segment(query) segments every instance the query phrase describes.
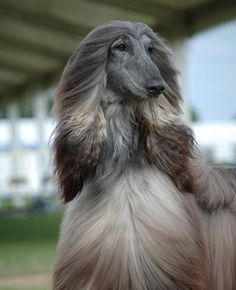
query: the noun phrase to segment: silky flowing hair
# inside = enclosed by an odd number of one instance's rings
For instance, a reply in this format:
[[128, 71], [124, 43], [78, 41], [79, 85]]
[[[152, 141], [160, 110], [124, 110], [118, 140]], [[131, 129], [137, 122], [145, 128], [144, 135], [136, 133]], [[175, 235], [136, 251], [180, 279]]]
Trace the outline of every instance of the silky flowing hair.
[[[190, 157], [194, 140], [191, 130], [183, 125], [175, 124], [180, 112], [180, 105], [182, 100], [176, 79], [177, 71], [173, 65], [171, 53], [164, 41], [159, 35], [153, 33], [149, 27], [144, 24], [116, 21], [98, 27], [87, 35], [80, 45], [79, 49], [75, 52], [69, 60], [62, 75], [57, 92], [54, 110], [59, 120], [55, 135], [55, 163], [63, 199], [67, 202], [71, 200], [81, 191], [84, 181], [94, 175], [100, 154], [102, 143], [106, 136], [106, 120], [101, 106], [102, 96], [106, 94], [106, 67], [108, 60], [108, 52], [111, 44], [120, 36], [124, 34], [146, 34], [152, 39], [154, 46], [152, 55], [154, 63], [157, 65], [164, 80], [166, 88], [164, 95], [166, 99], [163, 104], [155, 101], [141, 104], [137, 107], [138, 119], [140, 126], [140, 139], [150, 161], [157, 164], [164, 171], [171, 176], [180, 190], [187, 190], [193, 192], [194, 186], [188, 166], [188, 157]], [[161, 142], [165, 137], [165, 143]], [[176, 162], [178, 159], [178, 167]]]
[[[171, 53], [164, 40], [144, 24], [119, 21], [114, 21], [98, 27], [88, 34], [67, 63], [58, 86], [54, 108], [58, 123], [54, 133], [55, 171], [57, 176], [62, 199], [68, 204], [61, 229], [57, 258], [53, 278], [53, 289], [58, 290], [208, 290], [236, 290], [236, 169], [211, 167], [201, 157], [191, 129], [182, 122], [180, 109], [182, 100], [177, 81], [177, 71], [173, 64]], [[107, 101], [112, 88], [108, 88], [109, 53], [112, 43], [123, 34], [133, 35], [136, 39], [140, 39], [140, 35], [147, 35], [153, 42], [152, 60], [159, 70], [166, 89], [158, 98], [120, 103]]]

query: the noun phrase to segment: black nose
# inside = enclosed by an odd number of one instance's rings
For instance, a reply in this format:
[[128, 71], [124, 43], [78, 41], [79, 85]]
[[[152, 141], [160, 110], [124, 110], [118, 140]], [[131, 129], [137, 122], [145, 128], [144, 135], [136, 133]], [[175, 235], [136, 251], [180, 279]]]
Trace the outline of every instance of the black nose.
[[161, 80], [151, 79], [147, 81], [147, 88], [148, 92], [152, 95], [160, 95], [165, 89], [165, 88]]

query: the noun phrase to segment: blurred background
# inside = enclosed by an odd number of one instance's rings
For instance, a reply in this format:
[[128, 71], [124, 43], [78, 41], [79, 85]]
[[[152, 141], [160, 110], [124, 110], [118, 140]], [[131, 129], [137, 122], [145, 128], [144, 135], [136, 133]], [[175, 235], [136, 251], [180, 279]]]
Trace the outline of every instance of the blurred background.
[[180, 72], [179, 80], [185, 102], [183, 109], [185, 119], [193, 129], [203, 153], [211, 163], [236, 166], [236, 1], [230, 0], [80, 0], [0, 0], [0, 290], [43, 290], [50, 289], [51, 273], [55, 256], [57, 236], [63, 208], [59, 201], [52, 172], [50, 145], [50, 136], [55, 124], [50, 112], [58, 79], [68, 57], [78, 46], [81, 39], [94, 27], [104, 22], [116, 19], [145, 22], [167, 39], [173, 50], [177, 66]]

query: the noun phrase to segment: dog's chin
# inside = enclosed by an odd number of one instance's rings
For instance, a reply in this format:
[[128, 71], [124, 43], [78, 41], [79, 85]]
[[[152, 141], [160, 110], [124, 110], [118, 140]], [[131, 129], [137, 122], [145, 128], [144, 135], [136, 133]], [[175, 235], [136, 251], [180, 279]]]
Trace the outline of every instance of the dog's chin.
[[159, 98], [162, 94], [150, 94], [147, 92], [132, 92], [127, 90], [126, 93], [125, 99], [128, 101], [138, 102], [151, 101], [152, 101]]
[[121, 90], [116, 92], [116, 101], [109, 103], [118, 103], [121, 105], [130, 104], [135, 103], [152, 101], [159, 98], [162, 95], [160, 94], [149, 94], [148, 92], [142, 91], [132, 91], [127, 88], [124, 88], [124, 86]]

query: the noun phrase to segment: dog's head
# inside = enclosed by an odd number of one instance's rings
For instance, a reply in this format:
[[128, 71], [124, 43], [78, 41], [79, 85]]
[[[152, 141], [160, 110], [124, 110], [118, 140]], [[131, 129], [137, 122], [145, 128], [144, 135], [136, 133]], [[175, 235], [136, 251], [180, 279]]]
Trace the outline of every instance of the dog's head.
[[59, 120], [54, 136], [56, 170], [65, 202], [73, 199], [81, 190], [84, 182], [94, 174], [99, 159], [102, 143], [107, 136], [106, 127], [106, 118], [104, 114], [104, 107], [114, 104], [123, 106], [134, 103], [136, 107], [137, 116], [135, 121], [140, 122], [140, 126], [145, 142], [144, 147], [151, 162], [157, 163], [157, 129], [160, 124], [174, 123], [175, 117], [179, 114], [181, 97], [176, 79], [176, 71], [171, 59], [171, 54], [163, 39], [152, 31], [147, 25], [122, 21], [114, 21], [98, 27], [89, 33], [81, 43], [78, 49], [71, 57], [66, 65], [59, 84], [55, 101], [54, 110]]
[[[157, 98], [162, 94], [174, 108], [178, 110], [181, 99], [176, 79], [176, 70], [173, 64], [171, 53], [164, 40], [152, 31], [147, 25], [139, 23], [133, 23], [125, 21], [113, 21], [96, 28], [87, 35], [81, 43], [78, 49], [70, 58], [64, 70], [57, 92], [57, 100], [54, 108], [57, 114], [65, 116], [65, 112], [72, 112], [77, 107], [85, 103], [89, 106], [96, 107], [101, 101], [114, 102], [121, 102], [141, 100], [147, 100], [151, 98]], [[104, 94], [105, 90], [109, 90], [110, 94]], [[104, 101], [104, 95], [107, 97]]]
[[171, 94], [173, 87], [173, 82], [175, 82], [175, 76], [176, 72], [170, 60], [170, 52], [162, 39], [158, 36], [148, 27], [142, 24], [131, 24], [127, 24], [127, 30], [113, 40], [109, 47], [107, 63], [107, 87], [119, 97], [122, 102], [145, 100], [152, 98], [157, 98], [163, 93], [173, 105], [178, 106], [177, 98], [181, 98], [175, 94]]

